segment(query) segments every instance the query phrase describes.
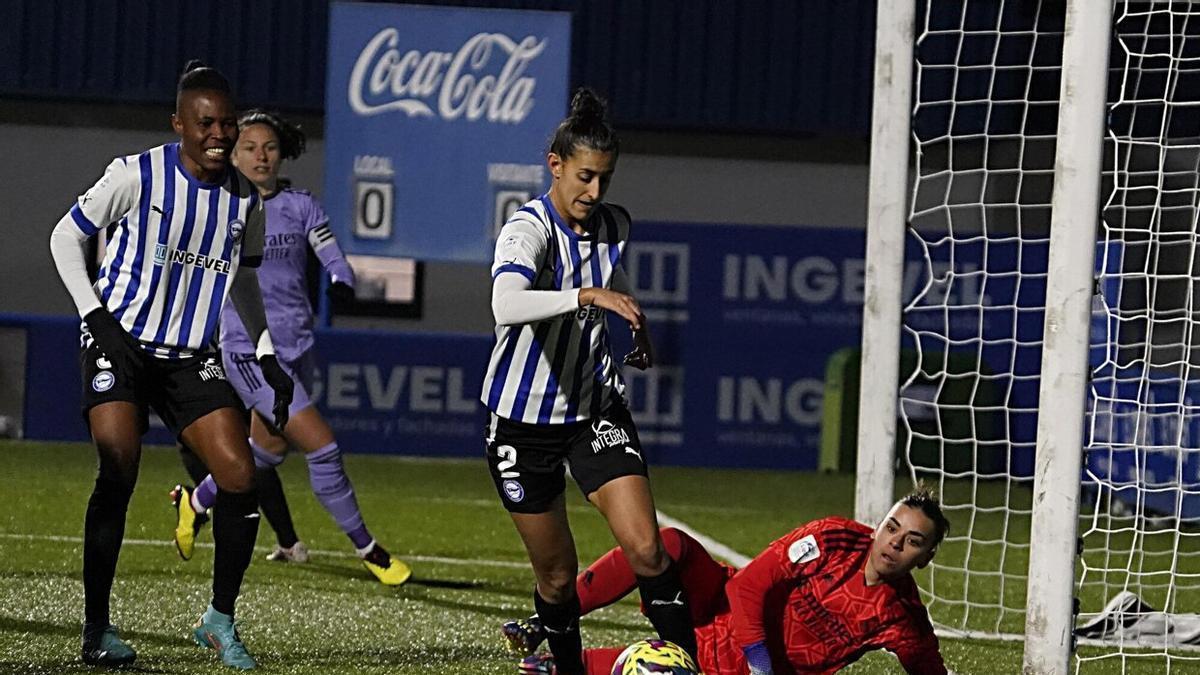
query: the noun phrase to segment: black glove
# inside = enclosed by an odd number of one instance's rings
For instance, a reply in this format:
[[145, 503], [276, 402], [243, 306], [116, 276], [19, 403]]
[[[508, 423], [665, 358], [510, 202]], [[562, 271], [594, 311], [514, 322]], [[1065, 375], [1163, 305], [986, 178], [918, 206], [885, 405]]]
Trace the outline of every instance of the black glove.
[[277, 430], [282, 431], [288, 421], [289, 407], [292, 401], [294, 392], [293, 380], [282, 368], [274, 355], [269, 354], [258, 358], [259, 365], [265, 379], [274, 392], [274, 403], [272, 411], [274, 418], [273, 423]]
[[84, 318], [89, 333], [114, 368], [127, 372], [139, 366], [139, 351], [132, 338], [109, 311], [104, 307], [99, 307], [88, 313]]
[[338, 281], [333, 281], [327, 288], [326, 293], [335, 306], [345, 306], [351, 304], [355, 299], [354, 289], [345, 283]]
[[625, 365], [644, 371], [652, 367], [654, 363], [654, 349], [643, 316], [641, 328], [633, 330], [633, 338], [634, 344], [633, 349], [622, 359]]

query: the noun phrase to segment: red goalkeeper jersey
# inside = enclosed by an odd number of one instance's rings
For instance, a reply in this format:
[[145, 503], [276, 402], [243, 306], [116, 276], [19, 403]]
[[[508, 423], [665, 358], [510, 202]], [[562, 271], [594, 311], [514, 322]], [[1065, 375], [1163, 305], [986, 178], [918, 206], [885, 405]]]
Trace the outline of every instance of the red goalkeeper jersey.
[[838, 516], [810, 522], [772, 543], [747, 566], [726, 583], [725, 593], [730, 609], [717, 613], [710, 624], [696, 627], [701, 643], [701, 663], [710, 674], [747, 673], [741, 648], [765, 639], [776, 675], [796, 673], [832, 673], [857, 660], [868, 651], [884, 649], [895, 653], [908, 673], [927, 675], [947, 674], [927, 613], [911, 576], [867, 587], [863, 570], [872, 543], [873, 528]]

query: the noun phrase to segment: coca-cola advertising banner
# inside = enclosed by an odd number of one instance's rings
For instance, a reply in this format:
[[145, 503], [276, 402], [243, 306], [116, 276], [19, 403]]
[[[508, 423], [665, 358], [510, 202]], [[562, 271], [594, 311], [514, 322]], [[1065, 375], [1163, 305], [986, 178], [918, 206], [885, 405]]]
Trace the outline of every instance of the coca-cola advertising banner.
[[425, 260], [490, 262], [496, 233], [508, 215], [549, 186], [544, 162], [547, 140], [567, 110], [570, 45], [570, 14], [553, 12], [334, 2], [331, 11], [326, 97], [325, 204], [340, 244], [348, 253]]

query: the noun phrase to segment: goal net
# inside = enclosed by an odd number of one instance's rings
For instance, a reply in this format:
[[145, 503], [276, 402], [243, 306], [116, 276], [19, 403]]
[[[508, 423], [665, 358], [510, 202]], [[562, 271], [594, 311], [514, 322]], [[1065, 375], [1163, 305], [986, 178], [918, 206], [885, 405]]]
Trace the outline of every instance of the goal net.
[[[1064, 35], [1063, 2], [1026, 0], [924, 1], [917, 6], [912, 131], [915, 173], [911, 191], [905, 273], [898, 442], [901, 468], [940, 489], [953, 532], [919, 581], [934, 623], [947, 634], [1018, 639], [1024, 632], [1049, 239]], [[1195, 292], [1200, 291], [1200, 3], [1159, 1], [1114, 3], [1110, 47], [1105, 130], [1098, 237], [1078, 244], [1079, 256], [1095, 255], [1096, 269], [1085, 408], [1076, 589], [1079, 625], [1099, 621], [1103, 628], [1079, 647], [1074, 668], [1086, 672], [1101, 661], [1185, 671], [1200, 667], [1200, 654], [1186, 644], [1187, 613], [1200, 613], [1200, 348], [1193, 336], [1200, 320]], [[1125, 600], [1125, 613], [1109, 627], [1101, 612]]]
[[1117, 661], [1125, 665], [1151, 663], [1178, 673], [1200, 668], [1200, 635], [1185, 616], [1200, 612], [1200, 392], [1200, 305], [1200, 261], [1197, 256], [1200, 191], [1200, 4], [1161, 2], [1119, 3], [1114, 10], [1102, 189], [1102, 216], [1098, 233], [1096, 282], [1089, 359], [1091, 373], [1084, 441], [1086, 451], [1080, 529], [1083, 545], [1077, 580], [1081, 622], [1096, 619], [1108, 603], [1125, 610], [1118, 621], [1100, 628], [1098, 641], [1089, 641], [1078, 651], [1077, 664], [1083, 671], [1095, 661]]
[[953, 529], [921, 582], [934, 623], [957, 634], [988, 637], [1019, 636], [1023, 631], [1039, 374], [1064, 13], [1057, 2], [930, 2], [918, 9], [915, 54], [913, 137], [915, 176], [910, 205], [907, 254], [912, 290], [904, 295], [899, 437], [902, 467], [939, 490]]

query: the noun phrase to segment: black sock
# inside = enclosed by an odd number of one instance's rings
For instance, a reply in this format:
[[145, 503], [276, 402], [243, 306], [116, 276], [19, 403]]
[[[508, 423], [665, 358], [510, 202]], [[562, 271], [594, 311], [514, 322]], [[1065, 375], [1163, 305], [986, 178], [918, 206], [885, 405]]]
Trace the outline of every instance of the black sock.
[[258, 488], [260, 508], [274, 531], [279, 545], [284, 548], [290, 548], [296, 544], [298, 539], [280, 479], [275, 467], [256, 469], [256, 483]]
[[83, 561], [83, 572], [85, 595], [85, 623], [106, 626], [110, 623], [110, 595], [124, 532], [127, 508], [133, 487], [117, 479], [102, 476], [97, 478], [86, 510]]
[[212, 607], [218, 611], [232, 616], [243, 578], [252, 556], [259, 523], [257, 492], [233, 493], [218, 489], [213, 514], [213, 532], [215, 545]]
[[674, 561], [672, 561], [665, 571], [654, 577], [637, 576], [637, 582], [641, 596], [643, 611], [662, 639], [678, 644], [695, 659], [697, 654], [697, 644], [689, 604]]
[[209, 470], [202, 460], [189, 448], [180, 443], [179, 448], [180, 459], [194, 486], [198, 486], [209, 474]]
[[535, 609], [547, 634], [547, 641], [555, 660], [556, 671], [558, 675], [582, 675], [586, 673], [582, 659], [582, 641], [579, 627], [580, 607], [578, 596], [573, 594], [571, 600], [561, 604], [552, 604], [542, 598], [535, 587], [534, 598]]

